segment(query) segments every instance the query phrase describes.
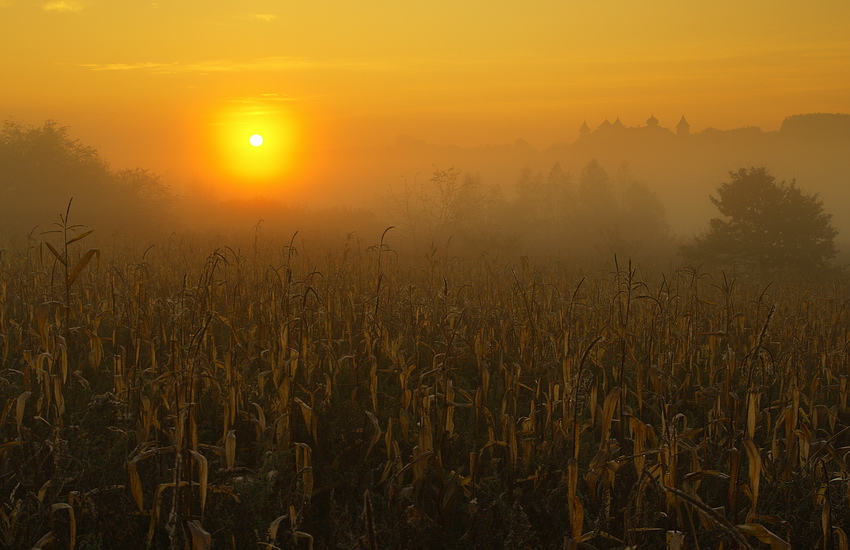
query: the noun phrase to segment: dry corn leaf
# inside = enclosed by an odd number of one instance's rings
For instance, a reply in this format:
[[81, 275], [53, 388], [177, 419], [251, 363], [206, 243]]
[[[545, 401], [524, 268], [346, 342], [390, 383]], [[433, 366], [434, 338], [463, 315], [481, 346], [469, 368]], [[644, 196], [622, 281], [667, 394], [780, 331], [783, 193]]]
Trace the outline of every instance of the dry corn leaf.
[[312, 496], [314, 483], [312, 463], [312, 449], [307, 445], [303, 443], [295, 443], [295, 449], [296, 467], [301, 476], [304, 494], [309, 500]]
[[57, 541], [53, 534], [52, 530], [51, 530], [38, 540], [32, 548], [32, 550], [40, 550], [44, 549], [48, 545], [52, 544]]
[[681, 531], [668, 530], [665, 537], [667, 550], [683, 550], [684, 546], [685, 538], [685, 533]]
[[129, 482], [130, 491], [139, 512], [144, 514], [143, 489], [141, 480], [137, 470], [137, 465], [136, 463], [139, 457], [135, 457], [126, 463], [130, 484]]
[[302, 539], [306, 539], [308, 542], [308, 550], [313, 550], [314, 544], [314, 540], [313, 536], [305, 532], [301, 531], [295, 531], [293, 534], [293, 538], [295, 541], [297, 547], [298, 540]]
[[42, 486], [39, 490], [37, 494], [37, 498], [39, 502], [44, 502], [44, 498], [47, 490], [52, 485], [52, 481], [51, 480], [47, 480]]
[[838, 527], [833, 527], [833, 532], [837, 541], [838, 550], [850, 550], [850, 546], [848, 543], [848, 537], [844, 530]]
[[762, 467], [762, 463], [760, 454], [754, 443], [749, 439], [745, 439], [744, 444], [748, 458], [748, 466], [749, 478], [748, 482], [752, 498], [751, 508], [748, 514], [748, 522], [749, 524], [757, 512], [757, 506], [759, 495], [760, 480]]
[[66, 242], [66, 246], [74, 243], [79, 241], [83, 239], [94, 232], [95, 230], [93, 229], [88, 231], [87, 231], [82, 234], [71, 239]]
[[272, 544], [276, 542], [278, 534], [280, 523], [284, 520], [289, 518], [289, 514], [284, 514], [275, 519], [269, 526], [267, 533], [267, 541]]
[[25, 391], [18, 396], [16, 400], [16, 415], [17, 437], [20, 442], [21, 439], [21, 432], [23, 417], [25, 410], [26, 403], [33, 392]]
[[228, 470], [232, 470], [235, 465], [235, 461], [237, 445], [235, 429], [229, 430], [225, 439], [224, 448], [224, 453], [226, 468]]
[[187, 522], [192, 540], [192, 550], [210, 550], [212, 547], [212, 538], [210, 533], [203, 528], [198, 520], [192, 520]]
[[67, 262], [63, 254], [59, 254], [61, 253], [50, 243], [44, 240], [44, 243], [57, 260], [62, 264], [67, 266]]
[[200, 499], [201, 515], [203, 518], [205, 507], [208, 488], [208, 462], [205, 456], [194, 450], [190, 450], [190, 454], [198, 465], [199, 471], [198, 479]]
[[91, 249], [83, 256], [71, 272], [69, 276], [69, 280], [68, 284], [72, 285], [78, 277], [82, 271], [94, 256], [97, 256], [98, 262], [100, 259], [100, 254], [101, 254], [99, 249]]
[[372, 435], [369, 446], [366, 453], [365, 458], [368, 458], [375, 446], [380, 440], [383, 433], [381, 429], [378, 421], [374, 414], [370, 411], [366, 410], [365, 413], [369, 420], [372, 426]]
[[620, 387], [613, 387], [606, 396], [603, 403], [602, 417], [601, 446], [607, 446], [608, 439], [610, 438], [611, 425], [620, 395]]
[[747, 391], [747, 430], [746, 434], [749, 439], [753, 439], [755, 432], [757, 415], [759, 411], [759, 404], [761, 395], [759, 393], [752, 391]]
[[76, 543], [76, 524], [74, 508], [70, 505], [66, 503], [56, 503], [51, 505], [51, 516], [56, 512], [60, 510], [67, 510], [69, 517], [69, 534], [68, 539], [69, 543], [68, 550], [73, 550]]
[[753, 523], [749, 523], [747, 524], [739, 525], [735, 526], [738, 531], [746, 535], [752, 536], [758, 539], [759, 541], [770, 544], [771, 550], [791, 550], [791, 545], [787, 542], [761, 525]]

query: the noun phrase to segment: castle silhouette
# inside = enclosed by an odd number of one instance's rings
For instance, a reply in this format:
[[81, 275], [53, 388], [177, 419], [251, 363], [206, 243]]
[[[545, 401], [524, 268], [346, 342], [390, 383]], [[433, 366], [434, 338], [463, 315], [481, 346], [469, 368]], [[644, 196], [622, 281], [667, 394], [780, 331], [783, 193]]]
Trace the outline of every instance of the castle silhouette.
[[577, 143], [587, 143], [596, 141], [647, 140], [655, 141], [668, 139], [688, 137], [692, 135], [734, 133], [738, 134], [742, 132], [766, 134], [778, 134], [783, 137], [807, 139], [850, 140], [850, 114], [830, 113], [812, 113], [789, 116], [785, 118], [779, 132], [763, 132], [760, 128], [752, 127], [721, 131], [714, 128], [707, 128], [698, 134], [692, 134], [690, 125], [683, 114], [673, 130], [660, 126], [659, 120], [652, 114], [643, 126], [626, 127], [618, 116], [612, 124], [607, 118], [594, 131], [585, 120], [579, 130], [579, 137]]
[[646, 126], [627, 127], [622, 123], [619, 117], [612, 123], [607, 119], [594, 130], [591, 129], [585, 120], [579, 130], [579, 140], [584, 140], [594, 138], [617, 137], [624, 137], [627, 135], [631, 137], [643, 136], [651, 139], [661, 137], [686, 136], [690, 134], [690, 125], [683, 114], [675, 129], [675, 135], [672, 130], [660, 126], [659, 121], [653, 114], [646, 122]]

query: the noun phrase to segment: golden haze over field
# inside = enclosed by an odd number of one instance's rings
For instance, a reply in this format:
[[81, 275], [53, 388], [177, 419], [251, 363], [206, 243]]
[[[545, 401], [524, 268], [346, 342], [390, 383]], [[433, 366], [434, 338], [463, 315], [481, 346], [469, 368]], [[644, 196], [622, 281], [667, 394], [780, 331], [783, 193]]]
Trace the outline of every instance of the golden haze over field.
[[[509, 143], [520, 137], [537, 147], [573, 141], [583, 120], [592, 125], [619, 117], [628, 125], [641, 124], [651, 113], [671, 127], [684, 113], [697, 130], [710, 126], [723, 129], [754, 125], [774, 131], [785, 116], [802, 112], [850, 112], [850, 5], [845, 1], [745, 3], [727, 1], [699, 4], [668, 1], [596, 3], [545, 1], [521, 8], [512, 2], [376, 2], [287, 3], [260, 1], [236, 4], [219, 0], [168, 2], [108, 2], [101, 0], [1, 0], [0, 5], [0, 102], [7, 115], [32, 124], [55, 118], [115, 166], [144, 166], [178, 180], [198, 179], [232, 192], [277, 191], [291, 198], [315, 202], [331, 196], [351, 200], [363, 191], [344, 188], [350, 171], [374, 169], [351, 157], [350, 150], [392, 144], [403, 134], [437, 144], [470, 146]], [[267, 147], [261, 153], [242, 146], [250, 134], [267, 132]]]
[[850, 509], [850, 4], [847, 0], [744, 2], [539, 0], [329, 1], [209, 0], [0, 0], [0, 548], [305, 548], [506, 549], [849, 548]]

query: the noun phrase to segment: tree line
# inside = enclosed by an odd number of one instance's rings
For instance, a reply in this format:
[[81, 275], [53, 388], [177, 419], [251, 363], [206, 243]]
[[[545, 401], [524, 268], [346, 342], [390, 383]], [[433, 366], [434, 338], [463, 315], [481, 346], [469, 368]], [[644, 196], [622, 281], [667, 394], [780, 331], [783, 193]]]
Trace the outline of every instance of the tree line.
[[54, 121], [48, 121], [39, 127], [27, 126], [12, 120], [5, 120], [0, 131], [0, 230], [8, 232], [30, 231], [36, 226], [55, 221], [73, 196], [75, 217], [114, 231], [125, 229], [132, 231], [156, 227], [171, 216], [175, 197], [160, 175], [142, 168], [113, 170], [100, 156], [97, 150], [70, 137], [67, 128]]
[[[806, 193], [794, 182], [777, 181], [766, 167], [749, 167], [730, 172], [728, 181], [721, 182], [715, 195], [708, 198], [720, 213], [702, 234], [686, 240], [671, 233], [663, 202], [648, 184], [634, 177], [625, 163], [611, 173], [592, 159], [576, 177], [556, 164], [546, 174], [526, 168], [519, 176], [510, 197], [499, 187], [486, 184], [480, 177], [455, 168], [435, 169], [429, 177], [409, 179], [389, 192], [386, 222], [393, 225], [410, 250], [449, 250], [502, 253], [581, 260], [618, 255], [628, 257], [678, 258], [685, 263], [772, 274], [784, 271], [809, 272], [825, 268], [837, 253], [834, 241], [837, 233], [819, 195]], [[6, 119], [0, 132], [0, 231], [27, 231], [56, 218], [73, 196], [76, 219], [114, 231], [126, 228], [130, 233], [150, 228], [175, 227], [177, 198], [159, 175], [143, 168], [113, 170], [94, 149], [70, 137], [67, 128], [51, 120], [36, 128]], [[245, 217], [244, 208], [230, 203], [216, 210], [219, 214]], [[354, 210], [342, 217], [351, 221], [358, 216], [375, 225], [375, 213]], [[276, 208], [294, 220], [321, 219], [316, 216], [296, 216], [291, 206], [279, 204]], [[339, 211], [328, 217], [340, 218]], [[276, 209], [266, 205], [266, 213]]]
[[519, 177], [513, 198], [506, 198], [498, 188], [485, 186], [478, 177], [455, 169], [435, 170], [428, 181], [405, 182], [404, 188], [392, 194], [393, 211], [408, 239], [417, 247], [440, 248], [454, 243], [456, 247], [573, 259], [610, 256], [664, 258], [678, 255], [680, 262], [772, 276], [784, 272], [811, 274], [823, 270], [836, 255], [835, 237], [839, 234], [818, 195], [805, 193], [795, 182], [778, 181], [766, 167], [751, 167], [729, 172], [729, 179], [718, 186], [716, 196], [707, 197], [720, 213], [701, 234], [689, 239], [671, 234], [662, 200], [646, 183], [636, 180], [624, 164], [611, 176], [596, 160], [590, 160], [576, 179], [557, 164], [545, 175], [526, 169]]
[[436, 248], [449, 245], [476, 250], [505, 251], [521, 254], [581, 258], [618, 253], [624, 255], [669, 252], [673, 242], [661, 200], [646, 183], [636, 180], [624, 164], [611, 176], [597, 161], [589, 161], [577, 179], [556, 163], [547, 173], [534, 172], [529, 167], [520, 174], [511, 198], [500, 189], [483, 183], [480, 177], [455, 168], [435, 170], [428, 180], [407, 181], [391, 194], [391, 211], [414, 245]]

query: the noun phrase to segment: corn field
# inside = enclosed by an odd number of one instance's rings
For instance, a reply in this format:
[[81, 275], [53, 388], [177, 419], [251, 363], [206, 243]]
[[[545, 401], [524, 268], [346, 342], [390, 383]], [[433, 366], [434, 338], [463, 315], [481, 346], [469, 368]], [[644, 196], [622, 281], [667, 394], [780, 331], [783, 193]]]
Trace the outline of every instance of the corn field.
[[850, 526], [849, 289], [843, 280], [804, 285], [756, 282], [686, 269], [644, 273], [622, 259], [599, 271], [554, 263], [431, 254], [409, 258], [394, 251], [381, 236], [369, 247], [355, 240], [313, 248], [301, 240], [254, 242], [235, 248], [170, 240], [147, 249], [87, 247], [94, 237], [63, 220], [63, 226], [40, 241], [0, 252], [0, 541], [5, 548], [259, 548], [264, 549], [393, 548], [773, 548], [847, 549]]

